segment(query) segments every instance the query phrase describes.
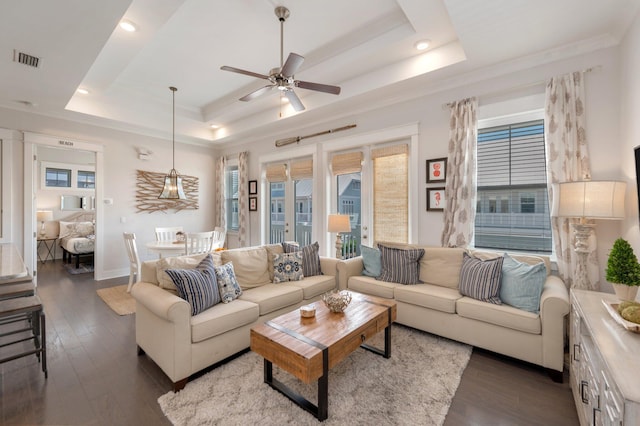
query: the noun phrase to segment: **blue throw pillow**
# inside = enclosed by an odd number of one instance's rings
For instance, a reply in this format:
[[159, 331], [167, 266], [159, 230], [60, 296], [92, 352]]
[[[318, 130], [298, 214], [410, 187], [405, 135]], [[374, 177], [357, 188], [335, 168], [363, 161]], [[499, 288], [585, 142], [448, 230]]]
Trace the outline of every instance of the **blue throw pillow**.
[[482, 260], [471, 256], [465, 252], [463, 255], [463, 261], [460, 274], [459, 288], [459, 292], [463, 295], [486, 302], [496, 304], [502, 304], [500, 297], [500, 291], [503, 257], [487, 260]]
[[194, 269], [168, 269], [165, 271], [176, 286], [179, 296], [187, 301], [191, 307], [191, 314], [196, 315], [214, 305], [221, 302], [221, 298], [218, 288], [212, 257], [209, 253]]
[[379, 249], [373, 248], [366, 246], [361, 246], [361, 253], [362, 255], [364, 268], [362, 272], [363, 275], [373, 277], [378, 277], [381, 272], [381, 254]]
[[317, 241], [312, 244], [310, 244], [301, 248], [297, 245], [291, 244], [285, 242], [281, 243], [285, 253], [292, 253], [298, 251], [302, 251], [302, 271], [305, 277], [320, 275], [322, 275], [319, 253], [319, 244]]
[[232, 263], [229, 262], [223, 265], [215, 267], [215, 273], [221, 297], [223, 303], [229, 303], [242, 295], [242, 289], [237, 281]]
[[293, 253], [274, 254], [273, 268], [274, 266], [274, 277], [273, 282], [276, 283], [291, 281], [298, 281], [304, 279], [302, 263], [302, 252], [298, 251]]
[[500, 299], [505, 303], [517, 308], [534, 313], [538, 313], [540, 308], [540, 300], [547, 274], [546, 265], [542, 263], [531, 265], [517, 261], [505, 253], [502, 269], [502, 275], [500, 293]]

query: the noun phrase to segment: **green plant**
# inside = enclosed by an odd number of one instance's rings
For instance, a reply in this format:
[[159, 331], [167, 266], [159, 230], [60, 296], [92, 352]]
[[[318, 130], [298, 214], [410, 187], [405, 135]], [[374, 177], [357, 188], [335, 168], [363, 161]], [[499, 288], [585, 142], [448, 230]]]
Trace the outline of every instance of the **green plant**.
[[625, 239], [619, 238], [615, 242], [609, 254], [606, 271], [606, 278], [609, 282], [631, 286], [640, 286], [640, 265], [631, 245]]

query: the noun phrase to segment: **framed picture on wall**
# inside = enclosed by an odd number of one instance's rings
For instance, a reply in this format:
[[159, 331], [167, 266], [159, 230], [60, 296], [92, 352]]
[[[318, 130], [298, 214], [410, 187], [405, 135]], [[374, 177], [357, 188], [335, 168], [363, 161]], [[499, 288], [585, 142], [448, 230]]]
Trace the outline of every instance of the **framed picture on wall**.
[[257, 197], [249, 197], [249, 211], [257, 211]]
[[248, 182], [249, 188], [249, 195], [256, 195], [257, 193], [257, 180], [251, 180]]
[[427, 204], [426, 211], [443, 211], [446, 205], [445, 192], [445, 187], [440, 187], [436, 188], [426, 188], [427, 194]]
[[446, 181], [446, 176], [447, 158], [440, 158], [434, 159], [426, 160], [426, 172], [427, 170], [426, 179], [426, 183], [442, 183]]

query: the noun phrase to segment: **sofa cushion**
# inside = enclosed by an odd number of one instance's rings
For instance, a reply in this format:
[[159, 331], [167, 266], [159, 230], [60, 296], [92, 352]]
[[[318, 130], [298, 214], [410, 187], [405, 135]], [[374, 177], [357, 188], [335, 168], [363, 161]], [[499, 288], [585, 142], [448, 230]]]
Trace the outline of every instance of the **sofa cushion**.
[[304, 278], [302, 267], [302, 252], [296, 252], [292, 253], [288, 253], [276, 254], [273, 261], [274, 278], [272, 282], [276, 283], [294, 281], [298, 281]]
[[286, 283], [289, 285], [298, 287], [303, 290], [303, 299], [308, 300], [314, 298], [336, 288], [336, 281], [335, 276], [327, 275], [316, 275], [318, 276], [307, 277], [299, 281], [293, 281]]
[[381, 254], [379, 249], [366, 246], [361, 246], [361, 251], [363, 262], [364, 270], [363, 268], [362, 274], [366, 276], [374, 277], [378, 277], [381, 272]]
[[305, 277], [320, 275], [322, 274], [319, 255], [319, 244], [317, 241], [312, 244], [305, 246], [301, 248], [297, 245], [284, 242], [282, 244], [285, 253], [291, 253], [297, 251], [302, 251], [303, 263], [303, 273]]
[[221, 298], [217, 283], [213, 262], [211, 255], [207, 255], [194, 269], [167, 269], [166, 272], [177, 288], [179, 296], [189, 302], [191, 309], [191, 316], [196, 315], [212, 306], [221, 302]]
[[259, 316], [259, 307], [257, 304], [241, 300], [235, 300], [234, 303], [225, 304], [221, 303], [214, 306], [191, 318], [191, 338], [193, 343], [201, 342], [247, 324], [251, 324], [257, 320]]
[[468, 297], [463, 297], [456, 302], [456, 310], [459, 316], [481, 321], [516, 330], [534, 334], [541, 334], [541, 323], [539, 315], [506, 305], [498, 305], [484, 302]]
[[420, 280], [425, 283], [433, 284], [458, 290], [460, 271], [462, 264], [464, 249], [460, 248], [425, 247], [425, 253], [420, 262]]
[[502, 303], [499, 297], [501, 273], [502, 269], [503, 257], [499, 257], [491, 260], [482, 260], [471, 256], [465, 252], [463, 255], [463, 260], [460, 275], [459, 293], [483, 301], [496, 304]]
[[287, 284], [270, 284], [254, 288], [243, 293], [241, 300], [249, 301], [259, 305], [260, 315], [265, 315], [280, 309], [296, 305], [303, 300], [303, 291], [301, 288]]
[[389, 299], [394, 299], [394, 290], [396, 287], [403, 286], [402, 284], [380, 281], [373, 277], [361, 276], [351, 276], [347, 285], [348, 289], [361, 293], [372, 295]]
[[197, 254], [199, 255], [186, 256], [168, 257], [159, 259], [156, 264], [156, 270], [158, 285], [162, 288], [177, 291], [177, 289], [173, 281], [166, 272], [167, 269], [194, 269], [208, 254]]
[[236, 278], [242, 289], [247, 289], [263, 285], [271, 282], [269, 271], [272, 267], [266, 248], [262, 247], [252, 247], [248, 248], [226, 250], [221, 252], [222, 263], [232, 262]]
[[530, 265], [519, 262], [505, 252], [502, 270], [500, 293], [500, 299], [505, 303], [520, 309], [535, 313], [539, 313], [541, 295], [546, 279], [546, 268], [543, 262], [534, 265]]
[[221, 297], [223, 303], [229, 303], [239, 297], [243, 292], [235, 276], [233, 264], [232, 262], [214, 268]]
[[381, 254], [381, 273], [376, 279], [384, 281], [402, 284], [415, 284], [419, 282], [419, 262], [424, 254], [424, 249], [401, 249], [389, 247], [378, 244]]
[[397, 286], [394, 290], [394, 297], [396, 301], [419, 306], [452, 314], [456, 312], [456, 301], [463, 297], [456, 289], [430, 284], [419, 284], [411, 286]]

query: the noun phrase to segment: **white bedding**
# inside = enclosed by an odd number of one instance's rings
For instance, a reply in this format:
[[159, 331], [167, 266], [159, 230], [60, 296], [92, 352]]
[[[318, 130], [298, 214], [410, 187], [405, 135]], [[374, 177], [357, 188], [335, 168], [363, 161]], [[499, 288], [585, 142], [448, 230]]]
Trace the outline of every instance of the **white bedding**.
[[69, 252], [75, 254], [90, 253], [94, 252], [95, 237], [64, 237], [60, 239], [60, 246]]

